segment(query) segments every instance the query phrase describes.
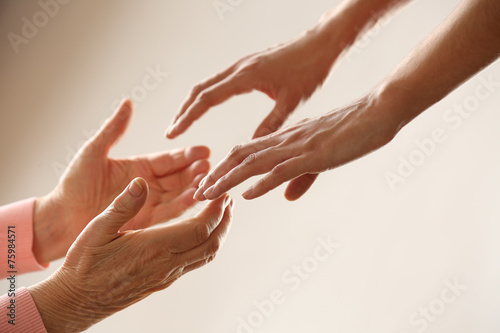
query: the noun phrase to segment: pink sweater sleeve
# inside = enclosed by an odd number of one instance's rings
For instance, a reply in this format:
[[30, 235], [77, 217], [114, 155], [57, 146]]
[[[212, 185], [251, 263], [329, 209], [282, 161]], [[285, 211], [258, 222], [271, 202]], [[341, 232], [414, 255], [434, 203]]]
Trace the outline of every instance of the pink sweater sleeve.
[[[48, 267], [40, 264], [35, 258], [32, 250], [33, 246], [33, 216], [35, 199], [29, 199], [23, 201], [0, 207], [0, 278], [5, 279], [10, 287], [10, 283], [8, 278], [12, 275], [16, 275], [16, 280], [18, 274], [40, 270]], [[20, 288], [16, 290], [15, 284], [11, 286], [15, 294], [9, 293], [0, 297], [0, 332], [46, 332], [41, 318], [37, 308], [31, 296], [26, 288]], [[11, 246], [15, 245], [15, 258], [11, 257], [14, 263], [7, 261], [8, 257], [9, 243]], [[16, 235], [13, 237], [9, 238], [9, 235]], [[14, 317], [15, 321], [9, 323]]]
[[47, 333], [44, 325], [37, 308], [30, 294], [27, 289], [23, 287], [15, 291], [15, 303], [11, 303], [12, 298], [7, 295], [7, 294], [0, 297], [0, 305], [2, 309], [2, 315], [0, 321], [0, 332], [11, 333]]
[[[0, 277], [3, 278], [7, 275], [8, 267], [7, 257], [8, 253], [8, 235], [15, 235], [15, 270], [19, 274], [41, 270], [47, 267], [40, 264], [36, 259], [32, 251], [33, 245], [33, 218], [35, 198], [26, 200], [0, 207], [0, 244], [2, 244], [0, 250]], [[8, 234], [9, 226], [11, 231], [16, 232]]]

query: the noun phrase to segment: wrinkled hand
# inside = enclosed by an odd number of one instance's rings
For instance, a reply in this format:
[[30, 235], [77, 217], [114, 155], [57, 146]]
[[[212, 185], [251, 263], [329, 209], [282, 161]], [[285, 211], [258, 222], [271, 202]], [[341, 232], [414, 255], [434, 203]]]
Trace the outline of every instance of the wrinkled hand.
[[257, 90], [266, 94], [276, 102], [275, 107], [255, 131], [254, 138], [267, 135], [279, 129], [301, 101], [308, 99], [312, 94], [324, 81], [340, 50], [336, 54], [325, 50], [325, 37], [314, 29], [291, 41], [243, 58], [222, 72], [202, 82], [194, 87], [167, 131], [167, 137], [172, 139], [186, 131], [192, 124], [196, 120], [211, 108], [224, 102], [234, 96]]
[[107, 209], [90, 222], [71, 247], [64, 263], [55, 273], [46, 280], [29, 288], [48, 332], [80, 332], [107, 317], [143, 299], [152, 293], [167, 288], [183, 275], [208, 263], [213, 259], [220, 247], [230, 226], [232, 216], [233, 200], [227, 196], [209, 203], [196, 217], [162, 227], [133, 231], [122, 231], [124, 226], [136, 217], [147, 202], [148, 192], [148, 185], [143, 179], [137, 178], [119, 195]]
[[374, 98], [368, 96], [346, 107], [314, 119], [308, 119], [269, 135], [234, 148], [229, 155], [214, 168], [201, 182], [195, 196], [197, 200], [214, 199], [246, 180], [257, 175], [264, 174], [266, 175], [243, 194], [245, 199], [255, 199], [285, 182], [290, 181], [285, 193], [286, 199], [293, 200], [297, 199], [309, 189], [302, 186], [304, 182], [297, 182], [298, 177], [307, 174], [316, 175], [322, 172], [342, 165], [358, 158], [388, 143], [394, 136], [399, 128], [397, 123], [390, 118], [391, 113]]
[[208, 159], [210, 152], [207, 147], [194, 147], [124, 159], [111, 159], [108, 155], [109, 150], [125, 132], [132, 115], [132, 101], [125, 101], [92, 138], [83, 146], [70, 164], [54, 191], [45, 197], [38, 199], [35, 211], [35, 239], [44, 240], [39, 242], [35, 241], [34, 252], [40, 262], [45, 263], [64, 256], [72, 243], [87, 224], [91, 220], [108, 206], [133, 177], [141, 177], [150, 183], [151, 193], [140, 213], [126, 225], [124, 229], [141, 229], [177, 217], [194, 204], [193, 195], [200, 181], [210, 168]]

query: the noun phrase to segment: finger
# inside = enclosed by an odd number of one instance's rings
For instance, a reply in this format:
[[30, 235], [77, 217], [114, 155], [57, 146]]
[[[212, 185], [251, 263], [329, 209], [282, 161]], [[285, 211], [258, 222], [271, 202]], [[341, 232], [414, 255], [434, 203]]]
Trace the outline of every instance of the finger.
[[271, 146], [274, 146], [274, 140], [269, 139], [267, 140], [262, 140], [254, 140], [248, 144], [235, 146], [231, 151], [201, 182], [198, 189], [195, 194], [195, 199], [201, 201], [205, 200], [204, 192], [209, 188], [215, 184], [218, 179], [228, 173], [246, 159], [249, 155], [254, 154]]
[[154, 211], [154, 215], [152, 220], [154, 224], [165, 222], [172, 219], [177, 218], [194, 205], [197, 201], [193, 199], [194, 192], [197, 190], [194, 187], [187, 189], [176, 197], [175, 199], [161, 203], [156, 206]]
[[196, 176], [195, 177], [192, 184], [195, 189], [196, 190], [199, 186], [200, 182], [201, 184], [202, 179], [204, 179], [205, 178], [207, 174], [202, 174], [204, 173], [200, 174]]
[[251, 187], [245, 192], [242, 195], [245, 199], [250, 200], [261, 196], [285, 182], [298, 177], [307, 172], [306, 167], [307, 161], [300, 157], [296, 157], [277, 165], [260, 180]]
[[245, 93], [251, 91], [248, 86], [248, 83], [244, 76], [240, 75], [231, 75], [220, 82], [203, 91], [183, 114], [179, 117], [174, 125], [170, 126], [167, 135], [168, 138], [173, 139], [184, 132], [198, 119], [211, 108], [224, 102], [233, 96]]
[[277, 100], [274, 108], [268, 116], [264, 119], [255, 132], [253, 138], [265, 136], [270, 134], [276, 131], [281, 128], [284, 123], [299, 104], [299, 100], [292, 100], [288, 98], [286, 94], [282, 94]]
[[210, 149], [205, 146], [195, 146], [171, 151], [147, 156], [147, 158], [151, 166], [153, 172], [156, 177], [164, 177], [170, 174], [175, 173], [187, 167], [196, 161], [209, 158], [210, 154]]
[[110, 118], [107, 119], [95, 135], [90, 139], [84, 149], [89, 149], [93, 152], [98, 153], [103, 155], [107, 155], [110, 149], [126, 131], [132, 115], [133, 113], [133, 104], [131, 100], [125, 99], [120, 105]]
[[163, 177], [158, 180], [161, 188], [164, 191], [175, 189], [183, 189], [189, 186], [197, 187], [198, 183], [195, 186], [194, 181], [196, 177], [202, 174], [206, 175], [210, 168], [210, 164], [208, 160], [197, 160], [188, 167], [179, 172], [168, 174], [167, 176]]
[[108, 208], [91, 221], [79, 237], [79, 241], [94, 245], [103, 245], [115, 238], [117, 234], [123, 226], [137, 215], [146, 202], [148, 195], [148, 184], [143, 178], [135, 178], [122, 193], [118, 195]]
[[198, 246], [182, 254], [183, 262], [188, 266], [196, 263], [204, 259], [209, 261], [213, 259], [223, 244], [230, 227], [232, 219], [234, 206], [234, 202], [231, 198], [227, 207], [226, 208], [219, 224], [207, 239], [207, 240]]
[[[189, 95], [183, 103], [180, 110], [176, 115], [173, 120], [169, 128], [173, 125], [175, 125], [177, 121], [185, 112], [191, 105], [196, 99], [201, 92], [215, 84], [221, 81], [234, 72], [235, 66], [234, 64], [222, 72], [217, 74], [210, 78], [200, 83], [193, 87]], [[168, 132], [169, 129], [167, 129], [167, 134]]]
[[196, 262], [185, 267], [184, 267], [183, 271], [183, 275], [188, 273], [192, 271], [200, 268], [206, 265], [215, 259], [215, 255], [214, 255]]
[[298, 199], [307, 192], [317, 178], [319, 174], [305, 174], [295, 179], [291, 180], [287, 187], [285, 191], [285, 198], [290, 201], [294, 201]]
[[160, 232], [155, 233], [157, 241], [163, 244], [167, 244], [169, 251], [173, 253], [181, 253], [194, 248], [205, 242], [220, 223], [223, 217], [230, 200], [229, 196], [224, 196], [217, 200], [210, 202], [196, 217], [175, 223], [162, 228]]
[[286, 148], [280, 148], [272, 147], [261, 151], [248, 155], [240, 164], [218, 179], [214, 185], [206, 190], [203, 194], [206, 199], [211, 200], [215, 199], [246, 180], [254, 176], [266, 173], [272, 170], [276, 166], [287, 160], [295, 157], [297, 152], [287, 150]]

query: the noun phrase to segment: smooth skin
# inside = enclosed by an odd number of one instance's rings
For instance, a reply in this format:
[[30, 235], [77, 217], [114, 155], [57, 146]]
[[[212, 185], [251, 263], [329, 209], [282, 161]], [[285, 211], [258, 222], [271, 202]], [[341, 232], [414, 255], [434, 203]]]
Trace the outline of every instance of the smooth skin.
[[[416, 47], [383, 81], [367, 94], [349, 105], [314, 119], [308, 119], [279, 131], [238, 146], [202, 180], [194, 198], [200, 200], [215, 199], [252, 176], [265, 174], [263, 178], [248, 189], [242, 196], [247, 199], [254, 199], [284, 183], [290, 181], [285, 193], [286, 199], [296, 200], [307, 191], [319, 173], [335, 168], [368, 154], [390, 142], [401, 129], [417, 116], [444, 97], [462, 83], [497, 59], [500, 54], [500, 3], [496, 0], [464, 0], [452, 14], [427, 38]], [[346, 22], [363, 22], [363, 14], [371, 1], [345, 1], [335, 13], [344, 13], [337, 18]], [[184, 111], [167, 133], [173, 138], [194, 121], [199, 113], [189, 117]], [[374, 1], [382, 12], [406, 1]], [[223, 98], [210, 97], [209, 101], [219, 101]], [[352, 25], [346, 32], [352, 32]], [[301, 63], [300, 57], [296, 62]]]
[[140, 213], [124, 226], [123, 230], [143, 229], [179, 216], [195, 203], [193, 195], [200, 181], [207, 173], [210, 167], [208, 159], [210, 152], [207, 147], [199, 146], [122, 159], [109, 158], [109, 150], [125, 132], [133, 114], [133, 106], [131, 100], [125, 100], [111, 117], [107, 119], [94, 136], [84, 144], [68, 167], [55, 189], [45, 196], [36, 200], [34, 218], [34, 254], [38, 261], [43, 264], [63, 257], [76, 238], [89, 222], [106, 208], [127, 184], [136, 177], [143, 177], [150, 185], [150, 194]]
[[[183, 133], [198, 119], [211, 108], [222, 103], [234, 96], [255, 91], [263, 92], [276, 102], [274, 108], [258, 127], [253, 137], [256, 138], [271, 134], [281, 128], [289, 116], [301, 102], [306, 101], [323, 83], [334, 65], [356, 40], [361, 35], [368, 29], [375, 25], [379, 19], [410, 1], [411, 0], [349, 0], [343, 2], [339, 6], [324, 14], [317, 25], [292, 40], [257, 53], [244, 57], [222, 72], [196, 85], [173, 120], [167, 131], [167, 137], [173, 139]], [[318, 173], [310, 173], [291, 180], [285, 192], [285, 197], [290, 200], [298, 199], [309, 189], [317, 177]], [[197, 192], [196, 200], [204, 200], [203, 192]]]
[[203, 266], [213, 260], [221, 245], [230, 226], [232, 216], [233, 202], [230, 197], [224, 196], [208, 204], [196, 217], [160, 227], [130, 231], [121, 231], [125, 225], [139, 216], [146, 207], [149, 191], [147, 182], [141, 178], [136, 178], [116, 198], [109, 207], [90, 222], [72, 245], [62, 266], [46, 280], [28, 288], [37, 306], [47, 331], [51, 333], [66, 332], [81, 332], [107, 317], [143, 299], [152, 293], [166, 288], [186, 273]]

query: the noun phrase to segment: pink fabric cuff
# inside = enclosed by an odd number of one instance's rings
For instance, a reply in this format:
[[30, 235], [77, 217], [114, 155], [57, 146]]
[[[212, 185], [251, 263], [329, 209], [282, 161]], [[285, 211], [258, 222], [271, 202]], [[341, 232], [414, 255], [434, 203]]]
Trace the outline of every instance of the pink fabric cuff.
[[47, 333], [35, 303], [27, 289], [23, 287], [15, 291], [15, 297], [11, 297], [7, 294], [0, 297], [0, 305], [1, 309], [0, 322], [0, 332], [11, 333]]
[[[10, 271], [15, 271], [19, 274], [42, 270], [50, 265], [41, 265], [36, 259], [33, 253], [33, 219], [35, 200], [36, 199], [32, 198], [0, 207], [0, 244], [2, 244], [0, 250], [0, 277], [4, 277]], [[8, 244], [10, 239], [14, 239], [15, 251], [15, 263], [13, 267], [9, 266], [8, 261]], [[9, 228], [16, 233], [8, 233]], [[9, 235], [15, 235], [15, 238], [8, 238]]]

